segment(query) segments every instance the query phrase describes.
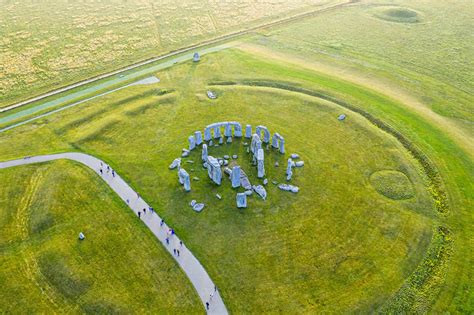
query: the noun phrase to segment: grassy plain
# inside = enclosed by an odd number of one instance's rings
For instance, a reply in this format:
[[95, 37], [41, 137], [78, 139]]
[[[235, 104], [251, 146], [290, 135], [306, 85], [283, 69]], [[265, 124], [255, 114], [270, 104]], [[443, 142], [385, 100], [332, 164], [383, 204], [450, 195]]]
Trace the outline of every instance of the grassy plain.
[[225, 34], [230, 33], [317, 8], [332, 2], [328, 0], [307, 0], [292, 2], [272, 0], [240, 2], [202, 1], [150, 1], [134, 0], [130, 1], [112, 0], [92, 2], [51, 1], [19, 1], [0, 0], [0, 107], [34, 96], [38, 94], [146, 59]]
[[[110, 189], [103, 184], [94, 172], [72, 162], [60, 161], [52, 163], [0, 170], [0, 263], [2, 267], [0, 271], [0, 309], [2, 313], [115, 313], [145, 312], [152, 309], [161, 312], [200, 313], [203, 307], [189, 280], [149, 231]], [[79, 231], [85, 232], [86, 240], [82, 242], [78, 241]]]
[[[0, 150], [1, 160], [27, 155], [75, 150], [97, 155], [109, 162], [171, 223], [207, 269], [219, 288], [229, 309], [236, 312], [363, 311], [381, 309], [386, 301], [398, 291], [430, 251], [430, 241], [437, 238], [436, 227], [440, 218], [436, 212], [419, 165], [397, 141], [358, 115], [329, 102], [293, 92], [263, 87], [233, 86], [212, 87], [219, 93], [219, 100], [211, 101], [205, 97], [207, 85], [217, 81], [255, 79], [274, 80], [331, 91], [339, 96], [345, 95], [357, 104], [369, 101], [375, 106], [390, 100], [310, 71], [270, 63], [235, 50], [208, 55], [200, 64], [185, 63], [157, 74], [163, 81], [155, 86], [133, 87], [1, 134]], [[294, 183], [302, 189], [298, 195], [288, 195], [269, 183], [267, 202], [252, 196], [247, 210], [238, 211], [235, 207], [235, 193], [227, 183], [220, 187], [211, 186], [199, 162], [199, 152], [194, 152], [189, 159], [195, 163], [184, 163], [185, 168], [201, 180], [192, 182], [193, 191], [186, 195], [179, 186], [175, 172], [167, 170], [167, 165], [187, 146], [186, 136], [208, 124], [220, 120], [236, 120], [254, 125], [261, 123], [285, 136], [288, 152], [298, 152], [306, 163], [305, 167], [296, 171]], [[401, 172], [408, 177], [416, 196], [405, 200], [394, 200], [379, 194], [370, 182], [371, 174], [386, 170]], [[259, 182], [242, 146], [237, 140], [233, 144], [210, 149], [218, 155], [237, 153], [241, 164], [254, 182]], [[274, 168], [274, 160], [283, 165], [286, 158], [268, 150], [266, 165], [269, 180], [283, 182], [284, 167]], [[192, 198], [207, 204], [205, 210], [198, 215], [187, 206]], [[336, 118], [342, 111], [349, 115], [348, 120], [341, 123]], [[159, 96], [159, 89], [176, 89], [173, 93]], [[217, 200], [215, 193], [223, 195], [223, 200]], [[14, 150], [4, 150], [14, 142]]]
[[[252, 43], [262, 46], [271, 51], [287, 53], [308, 62], [318, 62], [340, 68], [343, 75], [351, 74], [361, 77], [370, 78], [375, 84], [386, 81], [391, 82], [384, 87], [389, 91], [403, 89], [437, 113], [454, 121], [472, 136], [474, 81], [471, 69], [474, 68], [474, 56], [471, 44], [473, 40], [472, 27], [472, 1], [456, 1], [455, 5], [441, 1], [427, 1], [417, 2], [401, 0], [393, 1], [372, 1], [368, 0], [292, 24], [285, 27], [262, 32], [262, 36], [255, 38]], [[386, 19], [394, 10], [415, 12], [420, 20], [415, 23], [405, 23], [390, 21]]]

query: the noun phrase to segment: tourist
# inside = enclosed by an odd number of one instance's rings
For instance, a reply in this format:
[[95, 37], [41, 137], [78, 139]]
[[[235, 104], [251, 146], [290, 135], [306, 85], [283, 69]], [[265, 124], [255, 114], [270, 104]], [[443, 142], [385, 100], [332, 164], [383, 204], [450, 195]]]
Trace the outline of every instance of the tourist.
[[143, 213], [146, 214], [146, 208], [143, 208]]
[[138, 211], [138, 217], [141, 218], [141, 211]]
[[169, 238], [167, 236], [166, 239], [165, 238], [167, 245], [169, 245]]
[[126, 200], [127, 204], [131, 203], [130, 202], [129, 199]]
[[149, 207], [149, 210], [152, 214], [154, 210], [152, 207]]
[[177, 254], [178, 258], [180, 256], [180, 252], [179, 249], [176, 249]]
[[116, 171], [112, 170], [112, 176], [115, 177], [115, 172]]
[[213, 291], [210, 295], [209, 301], [211, 302], [214, 295], [214, 293]]
[[182, 248], [183, 244], [182, 240], [180, 240], [180, 241], [180, 245]]
[[110, 170], [110, 167], [111, 166], [107, 165], [107, 174]]
[[176, 249], [173, 249], [175, 256], [176, 254]]
[[164, 222], [164, 219], [162, 219], [160, 223], [160, 226], [163, 226]]
[[99, 171], [102, 176], [103, 173], [102, 168], [101, 167]]
[[209, 302], [206, 302], [206, 309], [209, 310]]
[[171, 235], [174, 235], [175, 234], [174, 229], [171, 229]]

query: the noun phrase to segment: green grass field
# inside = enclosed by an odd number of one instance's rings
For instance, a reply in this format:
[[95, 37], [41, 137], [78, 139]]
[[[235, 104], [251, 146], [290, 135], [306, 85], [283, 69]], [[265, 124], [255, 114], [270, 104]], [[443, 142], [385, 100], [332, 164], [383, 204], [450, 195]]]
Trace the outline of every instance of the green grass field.
[[[220, 81], [254, 79], [291, 81], [296, 85], [305, 85], [309, 72], [295, 68], [282, 67], [234, 50], [209, 55], [200, 65], [187, 63], [157, 74], [163, 81], [155, 86], [131, 88], [47, 118], [4, 135], [1, 146], [9, 146], [10, 141], [16, 141], [15, 150], [2, 155], [2, 159], [47, 152], [77, 150], [100, 156], [123, 174], [132, 185], [172, 224], [215, 279], [230, 310], [238, 312], [254, 312], [273, 311], [294, 312], [299, 310], [340, 312], [354, 310], [366, 311], [380, 309], [388, 298], [396, 293], [428, 252], [431, 240], [437, 237], [436, 228], [440, 221], [427, 188], [427, 181], [418, 164], [397, 141], [358, 115], [324, 100], [279, 89], [247, 86], [215, 86], [220, 98], [212, 102], [205, 97], [206, 85]], [[187, 144], [188, 135], [210, 123], [223, 120], [237, 120], [255, 125], [261, 123], [285, 136], [288, 152], [298, 152], [306, 162], [305, 167], [296, 171], [294, 183], [302, 189], [298, 195], [288, 195], [270, 184], [267, 202], [251, 197], [248, 210], [239, 211], [235, 207], [235, 193], [228, 184], [218, 188], [210, 184], [203, 169], [197, 164], [200, 153], [195, 151], [190, 158], [195, 164], [184, 163], [185, 168], [201, 180], [192, 182], [193, 191], [186, 195], [179, 186], [175, 172], [167, 170], [167, 166]], [[387, 178], [396, 182], [398, 173], [409, 179], [404, 185], [414, 195], [401, 198], [389, 198], [378, 192], [372, 175], [388, 171], [397, 173]], [[241, 156], [238, 160], [254, 182], [257, 172], [250, 166], [242, 145], [237, 140], [231, 145], [210, 149], [218, 156], [235, 153]], [[283, 167], [275, 168], [272, 161], [279, 161], [282, 166], [285, 160], [280, 154], [269, 152], [266, 167], [269, 180], [283, 181]], [[205, 211], [197, 215], [187, 205], [192, 198], [207, 204]], [[162, 96], [152, 92], [165, 88], [176, 88], [173, 93]], [[378, 96], [368, 94], [363, 100], [386, 101]], [[344, 111], [349, 119], [342, 123], [335, 118]], [[328, 88], [330, 82], [319, 81], [318, 90], [325, 83]], [[215, 197], [216, 192], [224, 197], [220, 202]], [[345, 86], [341, 85], [338, 93], [342, 93]]]
[[[189, 281], [161, 245], [148, 230], [111, 190], [103, 184], [94, 172], [70, 162], [62, 161], [40, 165], [28, 166], [0, 171], [0, 181], [10, 185], [2, 185], [0, 192], [0, 262], [2, 267], [0, 274], [1, 293], [0, 302], [2, 313], [48, 313], [52, 312], [71, 313], [111, 313], [118, 312], [123, 313], [147, 311], [153, 309], [166, 312], [199, 313], [202, 306]], [[86, 236], [86, 241], [78, 242], [78, 234], [81, 230]]]
[[[230, 313], [473, 313], [474, 307], [472, 238], [472, 209], [474, 205], [472, 126], [472, 54], [469, 50], [469, 2], [450, 4], [432, 1], [418, 2], [398, 1], [364, 1], [244, 38], [232, 48], [205, 55], [200, 63], [184, 62], [154, 73], [162, 81], [155, 85], [130, 87], [0, 134], [0, 161], [39, 154], [75, 151], [92, 154], [106, 161], [172, 225], [215, 282]], [[20, 294], [21, 298], [14, 307], [28, 312], [44, 312], [56, 307], [77, 311], [156, 309], [166, 312], [199, 312], [203, 310], [188, 280], [144, 226], [91, 172], [68, 161], [0, 170], [0, 201], [0, 245], [2, 264], [15, 275], [0, 272], [0, 284], [12, 290], [0, 290], [0, 306]], [[193, 178], [191, 193], [186, 193], [179, 184], [176, 173], [167, 167], [187, 146], [187, 136], [213, 122], [230, 120], [255, 125], [262, 124], [285, 136], [287, 155], [266, 149], [267, 201], [251, 195], [245, 210], [235, 208], [235, 193], [226, 177], [220, 187], [212, 185], [200, 163], [200, 150], [194, 151], [182, 163]], [[212, 156], [239, 154], [237, 160], [255, 185], [260, 182], [241, 139], [209, 150]], [[296, 169], [291, 183], [301, 188], [298, 195], [280, 191], [271, 181], [284, 182], [285, 161], [291, 152], [299, 153], [306, 166]], [[77, 229], [84, 227], [88, 238], [103, 248], [115, 248], [115, 252], [99, 252], [93, 245], [86, 252], [76, 245]], [[114, 262], [121, 263], [113, 278], [101, 271], [102, 281], [92, 282], [99, 269], [112, 270]], [[207, 205], [202, 213], [195, 213], [188, 205], [192, 198]], [[17, 270], [18, 263], [35, 275], [29, 278]], [[218, 100], [209, 100], [205, 93], [210, 89], [218, 93]], [[84, 258], [96, 261], [84, 270], [80, 268]], [[136, 268], [129, 269], [131, 250]], [[336, 120], [342, 112], [348, 116], [344, 122]], [[79, 210], [70, 220], [69, 207]], [[110, 288], [116, 288], [122, 293], [114, 295]], [[25, 305], [24, 300], [39, 301]], [[91, 223], [92, 215], [101, 215]], [[38, 268], [31, 272], [31, 262]], [[161, 284], [173, 282], [169, 288]]]
[[136, 0], [128, 1], [112, 0], [96, 2], [74, 2], [63, 0], [51, 0], [39, 2], [13, 2], [6, 0], [0, 0], [0, 107], [97, 75], [143, 60], [150, 58], [226, 34], [242, 30], [310, 10], [315, 10], [334, 1], [328, 0], [304, 0], [296, 2], [287, 2], [275, 0], [256, 1], [252, 0], [247, 3], [210, 1], [142, 1]]

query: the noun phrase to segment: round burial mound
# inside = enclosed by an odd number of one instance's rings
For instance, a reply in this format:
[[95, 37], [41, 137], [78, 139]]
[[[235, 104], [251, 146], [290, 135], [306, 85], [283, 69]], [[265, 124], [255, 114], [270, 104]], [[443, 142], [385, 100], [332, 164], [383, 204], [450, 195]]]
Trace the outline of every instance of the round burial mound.
[[390, 170], [384, 170], [373, 173], [370, 178], [370, 181], [375, 190], [386, 197], [395, 200], [400, 200], [412, 198], [414, 195], [414, 190], [412, 184], [406, 175], [398, 171]]
[[417, 23], [421, 21], [421, 17], [419, 13], [411, 9], [402, 7], [384, 7], [375, 9], [375, 16], [383, 20], [400, 23]]

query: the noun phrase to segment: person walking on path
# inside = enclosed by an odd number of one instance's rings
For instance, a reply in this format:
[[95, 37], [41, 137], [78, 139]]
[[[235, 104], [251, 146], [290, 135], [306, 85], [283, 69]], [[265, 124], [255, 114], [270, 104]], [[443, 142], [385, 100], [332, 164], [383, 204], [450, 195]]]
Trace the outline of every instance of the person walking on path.
[[143, 208], [143, 212], [146, 216], [146, 208]]
[[173, 249], [174, 254], [176, 255], [176, 249]]
[[151, 213], [155, 212], [154, 211], [153, 207], [149, 207], [150, 214]]
[[177, 254], [178, 258], [180, 256], [180, 252], [179, 249], [176, 249]]
[[169, 239], [170, 238], [166, 237], [166, 242], [168, 246], [169, 244]]
[[212, 302], [212, 299], [214, 295], [214, 293], [213, 291], [210, 295], [209, 302]]
[[102, 176], [103, 173], [102, 168], [101, 167], [99, 171]]
[[115, 177], [115, 172], [116, 171], [112, 170], [112, 176]]
[[141, 211], [138, 211], [138, 217], [141, 218]]
[[111, 166], [107, 165], [107, 174], [110, 170], [110, 167]]
[[163, 226], [164, 222], [164, 219], [162, 219], [160, 223], [160, 226]]
[[209, 310], [209, 302], [206, 302], [206, 309]]
[[183, 243], [181, 239], [180, 241], [180, 247], [184, 246], [183, 245]]

